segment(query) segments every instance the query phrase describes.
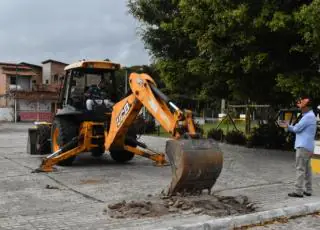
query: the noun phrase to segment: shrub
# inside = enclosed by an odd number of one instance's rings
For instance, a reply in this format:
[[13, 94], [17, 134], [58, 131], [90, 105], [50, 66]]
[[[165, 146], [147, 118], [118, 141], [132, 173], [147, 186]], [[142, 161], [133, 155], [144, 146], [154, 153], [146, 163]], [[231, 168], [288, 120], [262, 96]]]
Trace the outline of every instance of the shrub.
[[154, 133], [156, 132], [156, 128], [155, 121], [153, 120], [146, 120], [144, 126], [144, 132], [147, 134]]
[[214, 129], [210, 129], [208, 132], [207, 137], [210, 138], [215, 139], [213, 140], [223, 141], [224, 139], [224, 134], [222, 129], [218, 129], [212, 128]]
[[[204, 132], [204, 131], [200, 124], [196, 123], [194, 123], [196, 133], [200, 135], [201, 136], [203, 136]], [[188, 128], [183, 125], [179, 125], [177, 131], [178, 129], [178, 132], [182, 135], [188, 133]]]
[[288, 147], [292, 142], [292, 137], [285, 132], [283, 128], [278, 127], [275, 123], [275, 122], [272, 121], [267, 124], [263, 124], [259, 125], [259, 127], [253, 129], [248, 140], [248, 147], [259, 147], [259, 146], [270, 149], [279, 149], [288, 148]]
[[204, 131], [200, 124], [196, 123], [195, 122], [195, 126], [196, 132], [202, 135], [204, 134]]
[[244, 145], [248, 142], [247, 141], [246, 137], [243, 132], [235, 130], [228, 132], [225, 137], [226, 142], [231, 144]]
[[155, 121], [152, 119], [150, 120], [144, 119], [141, 115], [136, 118], [136, 119], [133, 123], [132, 127], [130, 127], [136, 130], [136, 131], [139, 135], [144, 134], [146, 134], [155, 133], [156, 131]]

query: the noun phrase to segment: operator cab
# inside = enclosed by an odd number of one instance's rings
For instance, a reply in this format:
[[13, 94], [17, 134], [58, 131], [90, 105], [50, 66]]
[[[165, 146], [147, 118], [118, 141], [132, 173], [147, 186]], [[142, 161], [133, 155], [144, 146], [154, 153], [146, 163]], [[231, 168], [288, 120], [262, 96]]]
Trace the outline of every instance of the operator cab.
[[[66, 73], [60, 93], [58, 104], [58, 110], [57, 115], [75, 115], [76, 118], [81, 121], [104, 121], [107, 114], [112, 112], [112, 104], [118, 101], [120, 95], [117, 94], [117, 83], [115, 77], [116, 71], [120, 69], [120, 64], [113, 63], [109, 61], [80, 61], [65, 67]], [[92, 94], [92, 92], [96, 92], [97, 90], [99, 94]], [[88, 102], [92, 102], [90, 105], [88, 109]], [[111, 103], [102, 103], [107, 101]], [[103, 82], [104, 87], [101, 86]]]

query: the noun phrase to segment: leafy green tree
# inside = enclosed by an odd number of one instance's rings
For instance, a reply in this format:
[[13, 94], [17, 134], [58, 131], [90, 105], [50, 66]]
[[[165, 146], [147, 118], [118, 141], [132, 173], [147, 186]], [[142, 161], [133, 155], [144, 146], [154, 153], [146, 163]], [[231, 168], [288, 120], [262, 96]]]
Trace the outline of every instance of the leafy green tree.
[[319, 101], [320, 97], [320, 76], [319, 72], [320, 56], [320, 4], [320, 0], [312, 0], [314, 1], [302, 5], [293, 15], [297, 29], [298, 34], [302, 39], [293, 46], [292, 46], [291, 50], [305, 58], [296, 63], [301, 68], [285, 73], [279, 74], [278, 79], [279, 86], [297, 96], [301, 94], [307, 94], [313, 96], [316, 101]]
[[311, 93], [316, 97], [319, 93], [319, 51], [320, 43], [319, 34], [320, 0], [311, 1], [289, 0], [280, 1], [276, 0], [244, 0], [240, 1], [222, 0], [170, 0], [166, 1], [156, 0], [129, 0], [128, 4], [130, 13], [141, 22], [141, 34], [147, 48], [153, 56], [158, 70], [168, 89], [177, 94], [185, 94], [205, 100], [209, 98], [220, 97], [242, 101], [250, 100], [259, 103], [281, 104], [286, 105], [295, 97], [303, 93]]
[[299, 32], [300, 27], [296, 23], [295, 13], [304, 5], [301, 1], [265, 1], [245, 0], [241, 1], [219, 0], [196, 1], [192, 0], [180, 0], [180, 8], [185, 18], [184, 28], [191, 37], [197, 40], [197, 45], [200, 51], [202, 59], [209, 62], [208, 75], [226, 82], [235, 97], [245, 100], [247, 98], [259, 103], [271, 103], [275, 104], [292, 100], [291, 95], [296, 95], [286, 83], [296, 81], [291, 84], [297, 84], [296, 78], [307, 73], [312, 70], [310, 57], [307, 53], [298, 51], [294, 48], [303, 41]]
[[[207, 77], [202, 69], [208, 67], [194, 59], [199, 56], [197, 45], [195, 40], [190, 38], [189, 34], [183, 30], [184, 20], [180, 12], [179, 5], [180, 1], [176, 0], [169, 1], [153, 0], [129, 0], [128, 4], [130, 13], [141, 22], [140, 33], [146, 47], [150, 52], [155, 61], [155, 66], [159, 72], [161, 78], [165, 84], [168, 92], [179, 94], [187, 94], [190, 98], [205, 94], [207, 86], [206, 81]], [[196, 61], [200, 65], [195, 65]]]

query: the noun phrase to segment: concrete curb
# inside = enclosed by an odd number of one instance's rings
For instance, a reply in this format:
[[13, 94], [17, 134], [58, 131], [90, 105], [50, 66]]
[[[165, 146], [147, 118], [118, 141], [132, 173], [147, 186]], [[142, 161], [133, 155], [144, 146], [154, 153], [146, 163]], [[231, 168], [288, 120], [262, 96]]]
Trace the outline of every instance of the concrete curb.
[[297, 216], [301, 216], [310, 214], [315, 213], [320, 211], [320, 202], [315, 202], [317, 203], [312, 203], [296, 206], [282, 208], [265, 211], [258, 212], [244, 215], [221, 218], [197, 223], [171, 227], [158, 229], [159, 230], [165, 230], [163, 229], [172, 230], [208, 230], [233, 229], [237, 227], [248, 226], [274, 220], [278, 218], [289, 218]]

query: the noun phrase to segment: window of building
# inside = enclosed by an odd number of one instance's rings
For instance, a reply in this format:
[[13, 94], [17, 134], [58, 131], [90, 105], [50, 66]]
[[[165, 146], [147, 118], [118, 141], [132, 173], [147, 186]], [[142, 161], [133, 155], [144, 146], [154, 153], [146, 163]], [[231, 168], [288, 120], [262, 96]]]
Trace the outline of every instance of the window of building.
[[10, 79], [10, 84], [12, 85], [16, 85], [16, 77], [15, 76], [11, 76]]
[[54, 83], [58, 82], [58, 74], [55, 74], [54, 77]]

